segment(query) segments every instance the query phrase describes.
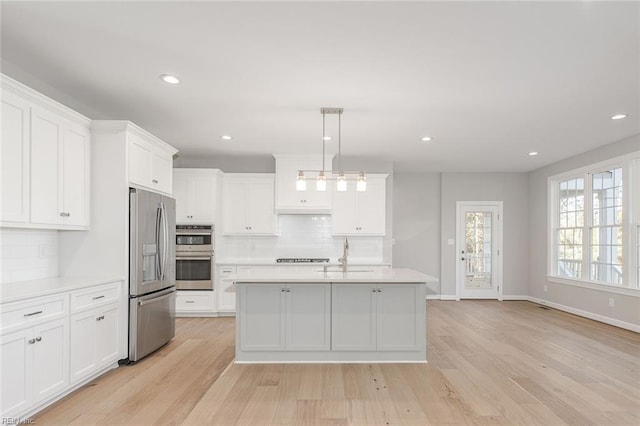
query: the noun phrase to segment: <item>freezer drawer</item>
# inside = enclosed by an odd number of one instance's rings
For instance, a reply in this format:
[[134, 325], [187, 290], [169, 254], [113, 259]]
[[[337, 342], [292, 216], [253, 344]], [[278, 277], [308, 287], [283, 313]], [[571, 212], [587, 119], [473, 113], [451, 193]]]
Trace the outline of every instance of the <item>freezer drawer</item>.
[[173, 287], [148, 295], [130, 299], [129, 361], [136, 361], [156, 350], [171, 340], [175, 334], [175, 288]]

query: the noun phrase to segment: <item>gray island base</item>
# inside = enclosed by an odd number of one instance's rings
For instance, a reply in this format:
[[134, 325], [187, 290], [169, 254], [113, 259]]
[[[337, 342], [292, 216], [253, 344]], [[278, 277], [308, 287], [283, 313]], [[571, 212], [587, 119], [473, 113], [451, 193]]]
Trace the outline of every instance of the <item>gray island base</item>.
[[432, 277], [407, 269], [388, 269], [377, 271], [273, 273], [239, 274], [234, 278], [237, 299], [236, 320], [236, 363], [294, 363], [361, 362], [365, 363], [396, 362], [426, 362], [426, 283], [436, 281]]

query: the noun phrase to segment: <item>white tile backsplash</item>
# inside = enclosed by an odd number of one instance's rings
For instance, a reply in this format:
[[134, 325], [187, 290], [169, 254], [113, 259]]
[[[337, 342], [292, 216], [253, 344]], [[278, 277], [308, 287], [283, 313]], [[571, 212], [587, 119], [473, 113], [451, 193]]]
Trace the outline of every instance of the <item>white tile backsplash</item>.
[[[334, 263], [342, 254], [344, 237], [332, 237], [331, 232], [331, 215], [279, 215], [279, 236], [222, 236], [217, 238], [216, 256], [219, 260], [228, 259], [252, 261], [271, 261], [276, 258], [322, 258], [327, 257]], [[382, 263], [384, 237], [349, 237], [349, 257], [350, 261]]]
[[6, 228], [1, 228], [0, 233], [0, 283], [13, 282], [56, 277], [59, 273], [58, 250], [58, 232], [54, 230], [41, 230]]

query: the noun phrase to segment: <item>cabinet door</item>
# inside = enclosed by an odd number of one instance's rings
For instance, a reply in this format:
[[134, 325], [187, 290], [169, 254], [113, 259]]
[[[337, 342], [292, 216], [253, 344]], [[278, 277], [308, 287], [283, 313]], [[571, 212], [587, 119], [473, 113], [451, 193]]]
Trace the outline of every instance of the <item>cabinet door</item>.
[[87, 312], [78, 314], [71, 316], [70, 331], [70, 343], [71, 347], [70, 354], [71, 382], [74, 383], [83, 379], [95, 370], [96, 366], [95, 345], [96, 347], [96, 322], [97, 314], [94, 310]]
[[32, 392], [32, 346], [29, 342], [33, 335], [32, 329], [30, 329], [4, 335], [0, 339], [0, 385], [1, 389], [0, 396], [0, 416], [7, 418], [24, 411], [30, 403], [30, 396]]
[[174, 173], [173, 182], [173, 196], [176, 201], [176, 223], [180, 224], [183, 223], [189, 223], [193, 220], [191, 218], [189, 200], [190, 202], [189, 186], [188, 184], [190, 176], [180, 173]]
[[233, 287], [233, 280], [220, 280], [217, 286], [217, 304], [219, 312], [236, 312], [236, 294]]
[[204, 224], [213, 224], [215, 221], [215, 176], [193, 176], [189, 179], [190, 209], [191, 220], [195, 223]]
[[363, 192], [354, 192], [354, 195], [357, 195], [357, 222], [356, 226], [358, 234], [365, 235], [385, 235], [385, 211], [386, 207], [385, 198], [385, 189], [386, 183], [384, 179], [369, 179], [367, 183], [367, 190]]
[[[327, 181], [327, 189], [324, 191], [317, 191], [315, 179], [317, 176], [316, 172], [312, 175], [307, 177], [307, 187], [306, 191], [297, 193], [305, 200], [303, 204], [305, 208], [330, 209], [331, 207], [331, 187], [335, 185], [335, 181]], [[304, 160], [302, 169], [307, 170], [322, 170], [323, 165], [321, 155], [317, 158]], [[332, 168], [331, 160], [327, 159], [324, 166], [329, 172], [325, 172], [328, 176]], [[295, 183], [295, 176], [294, 178], [294, 185]]]
[[31, 210], [31, 222], [42, 224], [57, 224], [62, 222], [62, 194], [61, 173], [63, 125], [62, 120], [57, 116], [42, 109], [33, 107], [31, 120], [31, 196], [30, 200]]
[[330, 284], [288, 284], [286, 291], [286, 350], [305, 351], [330, 351], [331, 297]]
[[[277, 201], [277, 208], [298, 208], [303, 206], [304, 200], [305, 192], [296, 190], [296, 183], [298, 171], [305, 168], [302, 160], [294, 159], [284, 159], [278, 158], [276, 161], [276, 173], [277, 189], [276, 193]], [[307, 189], [312, 182], [308, 180]]]
[[244, 234], [248, 233], [247, 214], [249, 207], [247, 192], [247, 187], [246, 182], [226, 180], [224, 184], [223, 225], [224, 234]]
[[253, 180], [248, 183], [247, 192], [248, 196], [247, 219], [247, 224], [249, 233], [267, 234], [275, 234], [276, 230], [276, 216], [274, 208], [274, 183], [273, 179], [261, 179], [259, 180]]
[[29, 221], [30, 162], [30, 131], [29, 122], [30, 108], [28, 103], [21, 98], [5, 90], [0, 101], [2, 106], [1, 114], [0, 167], [1, 188], [0, 221], [7, 222], [20, 222], [25, 223]]
[[129, 134], [128, 137], [128, 168], [129, 180], [131, 183], [147, 187], [151, 187], [152, 173], [152, 166], [153, 156], [151, 148], [146, 142], [133, 135]]
[[152, 174], [151, 183], [152, 187], [158, 191], [171, 195], [172, 193], [172, 177], [173, 159], [169, 154], [159, 151], [154, 151], [152, 154]]
[[37, 341], [33, 346], [33, 401], [37, 402], [47, 398], [65, 389], [69, 382], [69, 360], [68, 356], [69, 344], [69, 340], [67, 324], [67, 319], [62, 319], [53, 321], [34, 328], [34, 337]]
[[102, 309], [96, 319], [96, 362], [99, 368], [111, 363], [117, 361], [119, 352], [119, 341], [118, 337], [119, 325], [119, 318], [120, 318], [118, 305], [116, 304]]
[[418, 335], [424, 328], [420, 326], [421, 316], [421, 304], [425, 303], [424, 297], [420, 298], [419, 285], [413, 284], [386, 284], [388, 285], [377, 285], [380, 290], [377, 294], [377, 350], [382, 351], [395, 351], [420, 350], [419, 344], [421, 340]]
[[[333, 200], [332, 204], [332, 235], [349, 235], [358, 234], [358, 229], [357, 193], [354, 182], [347, 181], [347, 191], [337, 191], [334, 184], [332, 191]], [[366, 212], [369, 214], [376, 214], [373, 212]]]
[[376, 349], [376, 318], [375, 311], [376, 294], [373, 285], [365, 284], [333, 284], [332, 299], [332, 350], [337, 351], [370, 351]]
[[62, 160], [63, 164], [62, 168], [63, 174], [62, 180], [63, 188], [63, 200], [62, 207], [64, 215], [62, 223], [69, 225], [85, 226], [88, 225], [89, 172], [89, 160], [90, 135], [87, 129], [77, 126], [66, 125], [64, 129], [63, 140]]
[[284, 284], [243, 284], [238, 287], [240, 292], [239, 309], [244, 315], [240, 318], [241, 336], [240, 349], [247, 351], [270, 351], [281, 350], [285, 349], [284, 310], [285, 299], [284, 294], [285, 288]]

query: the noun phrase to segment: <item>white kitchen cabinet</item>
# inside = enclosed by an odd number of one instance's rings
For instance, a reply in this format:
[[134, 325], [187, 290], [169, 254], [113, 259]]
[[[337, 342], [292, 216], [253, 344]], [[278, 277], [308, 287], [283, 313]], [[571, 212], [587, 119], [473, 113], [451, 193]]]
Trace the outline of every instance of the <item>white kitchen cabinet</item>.
[[4, 335], [0, 340], [1, 355], [0, 361], [2, 388], [2, 394], [0, 404], [0, 417], [10, 417], [18, 415], [30, 407], [64, 390], [69, 385], [69, 371], [68, 367], [69, 347], [69, 334], [67, 318], [42, 323], [36, 326]]
[[216, 182], [220, 175], [220, 171], [215, 169], [173, 169], [173, 195], [176, 200], [176, 222], [179, 224], [215, 224], [216, 195]]
[[30, 104], [21, 97], [4, 89], [0, 101], [1, 101], [1, 131], [0, 166], [1, 188], [0, 221], [4, 223], [29, 223], [30, 155]]
[[71, 229], [88, 229], [89, 224], [90, 158], [90, 143], [89, 120], [6, 77], [2, 76], [2, 152], [2, 225], [38, 228]]
[[128, 172], [130, 184], [163, 194], [172, 195], [173, 189], [173, 155], [178, 151], [159, 139], [139, 128], [131, 123], [128, 123], [127, 141], [128, 149]]
[[420, 351], [423, 340], [419, 335], [424, 329], [421, 323], [424, 319], [422, 314], [424, 299], [421, 295], [421, 287], [425, 284], [334, 284], [332, 296], [332, 350], [340, 351]]
[[235, 313], [236, 309], [236, 295], [234, 286], [233, 277], [236, 273], [237, 269], [236, 266], [218, 266], [217, 282], [214, 285], [217, 296], [217, 310], [220, 315], [231, 315]]
[[71, 316], [71, 361], [71, 382], [76, 383], [86, 378], [96, 371], [118, 360], [118, 335], [120, 312], [118, 304], [115, 303], [76, 314]]
[[177, 291], [176, 296], [176, 306], [175, 310], [177, 316], [210, 316], [215, 310], [215, 295], [214, 291], [187, 290], [189, 291]]
[[367, 175], [367, 191], [356, 191], [356, 183], [352, 181], [347, 181], [347, 191], [340, 192], [333, 188], [332, 229], [332, 235], [357, 235], [380, 236], [385, 235], [386, 185], [386, 175]]
[[239, 343], [241, 351], [330, 351], [330, 320], [331, 286], [327, 283], [315, 284], [244, 284], [240, 286], [240, 310], [245, 313], [240, 322], [242, 340]]
[[[327, 191], [317, 191], [315, 181], [316, 173], [306, 173], [306, 191], [300, 191], [296, 189], [298, 170], [322, 170], [322, 155], [297, 156], [289, 155], [273, 155], [276, 159], [276, 210], [280, 213], [329, 213], [332, 206], [331, 191], [332, 181], [327, 181]], [[325, 163], [326, 175], [330, 176], [332, 168], [332, 156], [325, 156]]]
[[274, 176], [270, 174], [225, 174], [223, 186], [223, 234], [228, 235], [248, 234], [269, 235], [276, 235], [276, 223], [277, 217], [274, 210]]

